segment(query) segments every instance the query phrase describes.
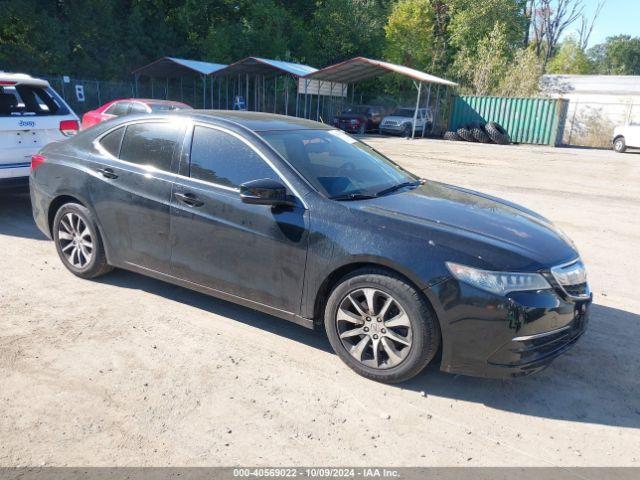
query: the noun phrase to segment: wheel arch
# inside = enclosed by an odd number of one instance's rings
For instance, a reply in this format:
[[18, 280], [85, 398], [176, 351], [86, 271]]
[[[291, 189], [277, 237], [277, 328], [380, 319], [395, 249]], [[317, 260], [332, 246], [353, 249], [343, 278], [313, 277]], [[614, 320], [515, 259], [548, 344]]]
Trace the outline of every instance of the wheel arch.
[[324, 307], [329, 296], [341, 279], [355, 271], [368, 268], [373, 268], [385, 271], [401, 278], [418, 291], [422, 296], [428, 305], [437, 321], [439, 322], [436, 312], [428, 296], [424, 294], [424, 289], [428, 287], [414, 274], [396, 265], [378, 259], [362, 258], [341, 265], [334, 268], [325, 278], [318, 289], [315, 296], [313, 308], [313, 320], [316, 325], [322, 324], [324, 313]]
[[53, 223], [56, 215], [59, 209], [64, 205], [68, 203], [77, 203], [87, 208], [87, 204], [75, 196], [67, 194], [61, 194], [53, 199], [49, 205], [47, 216], [47, 226], [49, 230], [49, 234], [53, 237]]
[[53, 238], [53, 223], [58, 210], [64, 205], [70, 203], [76, 203], [88, 209], [92, 213], [94, 223], [95, 223], [102, 241], [107, 259], [111, 260], [111, 249], [109, 245], [108, 240], [105, 236], [103, 229], [90, 203], [80, 195], [64, 192], [66, 193], [61, 193], [52, 200], [49, 205], [47, 215], [47, 226], [51, 238]]

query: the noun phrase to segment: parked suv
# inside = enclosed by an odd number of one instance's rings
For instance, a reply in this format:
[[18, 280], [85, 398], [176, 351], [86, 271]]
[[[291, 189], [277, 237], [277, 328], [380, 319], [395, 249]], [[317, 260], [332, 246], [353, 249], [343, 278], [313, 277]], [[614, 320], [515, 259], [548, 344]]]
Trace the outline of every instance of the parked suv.
[[612, 141], [614, 150], [619, 153], [624, 153], [627, 148], [640, 148], [640, 121], [632, 122], [628, 125], [624, 126], [615, 127]]
[[478, 376], [513, 377], [539, 371], [578, 340], [586, 328], [591, 298], [584, 265], [571, 241], [542, 216], [506, 201], [458, 187], [416, 177], [365, 144], [339, 130], [305, 119], [253, 112], [193, 111], [159, 115], [136, 115], [105, 122], [77, 135], [72, 141], [51, 144], [32, 158], [31, 195], [35, 223], [53, 241], [64, 267], [81, 278], [95, 278], [116, 266], [235, 302], [310, 328], [324, 328], [337, 355], [359, 374], [382, 382], [399, 382], [413, 377], [440, 353], [442, 370]]
[[[412, 127], [414, 120], [415, 108], [404, 107], [402, 108], [396, 108], [391, 115], [384, 117], [380, 125], [380, 132], [386, 134], [401, 135], [407, 137], [412, 137]], [[431, 110], [427, 108], [419, 108], [415, 128], [416, 135], [421, 135], [423, 129], [430, 130], [433, 120], [433, 116]]]
[[144, 99], [131, 98], [111, 101], [99, 107], [84, 114], [82, 120], [82, 130], [104, 121], [120, 116], [131, 114], [147, 113], [187, 109], [191, 109], [190, 106], [181, 102], [164, 100]]
[[51, 87], [47, 81], [22, 74], [13, 74], [0, 72], [0, 188], [24, 187], [28, 185], [31, 156], [48, 143], [63, 139], [78, 132], [78, 118], [70, 108]]
[[357, 105], [348, 108], [336, 116], [333, 121], [334, 126], [344, 131], [361, 134], [371, 131], [379, 130], [379, 126], [383, 116], [383, 108], [379, 106]]

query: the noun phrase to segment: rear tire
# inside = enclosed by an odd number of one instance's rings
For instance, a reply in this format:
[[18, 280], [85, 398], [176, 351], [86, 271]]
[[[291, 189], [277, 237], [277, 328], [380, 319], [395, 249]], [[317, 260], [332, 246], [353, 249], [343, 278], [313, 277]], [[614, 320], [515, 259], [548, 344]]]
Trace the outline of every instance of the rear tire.
[[623, 153], [627, 150], [626, 143], [624, 137], [620, 136], [615, 139], [613, 145], [614, 150], [618, 153]]
[[424, 369], [438, 352], [441, 337], [438, 321], [423, 295], [403, 278], [382, 269], [368, 268], [355, 271], [343, 278], [330, 295], [325, 308], [324, 324], [330, 342], [337, 355], [355, 372], [367, 378], [384, 383], [399, 383], [412, 378]]
[[107, 262], [103, 243], [92, 213], [85, 207], [76, 203], [67, 203], [60, 207], [55, 216], [53, 223], [53, 236], [57, 251], [60, 258], [67, 269], [80, 278], [88, 279], [95, 278], [112, 270], [111, 266]]

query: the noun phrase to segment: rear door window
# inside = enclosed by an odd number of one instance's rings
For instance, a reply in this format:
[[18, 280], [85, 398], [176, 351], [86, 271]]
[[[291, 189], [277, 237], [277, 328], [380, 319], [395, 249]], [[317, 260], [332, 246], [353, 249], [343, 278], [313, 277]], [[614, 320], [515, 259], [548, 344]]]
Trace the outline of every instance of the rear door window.
[[20, 84], [18, 85], [10, 85], [0, 86], [0, 117], [21, 116], [69, 115], [69, 110], [51, 87], [43, 87], [31, 85]]
[[146, 166], [151, 166], [164, 171], [170, 171], [173, 157], [176, 150], [182, 139], [182, 126], [164, 122], [146, 122], [127, 125], [121, 145], [119, 159]]
[[190, 177], [233, 188], [237, 188], [241, 184], [251, 180], [268, 179], [279, 180], [278, 176], [264, 160], [248, 145], [243, 141], [232, 135], [219, 130], [200, 126], [196, 126], [194, 130], [191, 151]]

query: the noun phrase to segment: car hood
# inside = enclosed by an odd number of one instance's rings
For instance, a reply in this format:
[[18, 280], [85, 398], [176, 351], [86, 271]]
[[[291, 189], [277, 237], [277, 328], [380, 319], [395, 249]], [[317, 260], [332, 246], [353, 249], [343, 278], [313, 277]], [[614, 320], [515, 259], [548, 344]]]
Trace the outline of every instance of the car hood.
[[[533, 262], [525, 262], [535, 269], [559, 264], [576, 258], [578, 254], [571, 241], [547, 219], [525, 208], [500, 199], [469, 190], [436, 182], [429, 181], [419, 187], [369, 200], [358, 202], [358, 208], [372, 213], [423, 224], [470, 241], [463, 249], [479, 242], [487, 246], [508, 250]], [[470, 255], [479, 258], [479, 252], [470, 251]]]

